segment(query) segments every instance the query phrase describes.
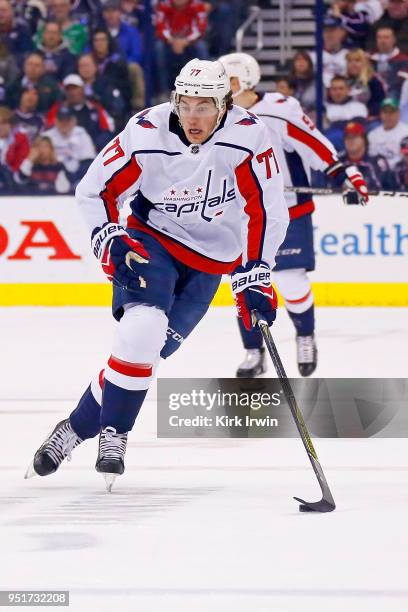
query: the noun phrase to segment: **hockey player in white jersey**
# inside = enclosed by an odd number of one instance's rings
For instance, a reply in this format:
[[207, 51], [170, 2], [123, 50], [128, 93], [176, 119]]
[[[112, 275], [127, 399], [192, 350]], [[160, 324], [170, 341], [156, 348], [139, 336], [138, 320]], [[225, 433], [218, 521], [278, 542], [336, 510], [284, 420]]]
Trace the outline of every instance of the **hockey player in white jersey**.
[[[257, 309], [271, 325], [275, 317], [276, 299], [270, 280], [276, 252], [284, 239], [288, 223], [288, 210], [284, 199], [282, 174], [276, 159], [280, 138], [266, 131], [257, 117], [233, 105], [229, 78], [220, 62], [192, 60], [182, 70], [176, 81], [172, 101], [146, 110], [131, 118], [125, 129], [98, 155], [77, 188], [76, 197], [89, 226], [93, 252], [113, 285], [113, 316], [119, 322], [115, 330], [111, 356], [68, 418], [60, 422], [36, 453], [27, 476], [52, 474], [78, 444], [99, 434], [99, 452], [95, 468], [105, 476], [109, 490], [116, 475], [123, 473], [128, 432], [132, 429], [160, 359], [171, 354], [205, 314], [224, 273], [230, 273], [239, 313], [247, 327], [251, 327], [251, 310]], [[119, 206], [131, 197], [131, 211], [126, 228], [119, 225]]]
[[[346, 203], [367, 204], [368, 192], [364, 179], [356, 167], [345, 168], [339, 160], [335, 149], [304, 112], [296, 99], [276, 93], [260, 94], [255, 89], [261, 77], [259, 63], [251, 56], [244, 53], [231, 53], [220, 58], [231, 81], [234, 103], [255, 113], [266, 125], [270, 134], [277, 133], [282, 137], [283, 149], [277, 150], [279, 164], [282, 169], [286, 186], [308, 186], [311, 168], [343, 182], [345, 190], [343, 196]], [[311, 214], [315, 208], [311, 195], [287, 193], [285, 195], [290, 217], [290, 223], [286, 237], [277, 254], [276, 263], [273, 273], [274, 280], [285, 302], [286, 309], [296, 328], [297, 358], [299, 371], [302, 376], [311, 376], [317, 365], [317, 350], [315, 338], [314, 303], [310, 281], [306, 272], [315, 268]], [[258, 328], [247, 331], [239, 320], [241, 334], [247, 353], [237, 372], [237, 377], [254, 377], [266, 371], [262, 336]]]

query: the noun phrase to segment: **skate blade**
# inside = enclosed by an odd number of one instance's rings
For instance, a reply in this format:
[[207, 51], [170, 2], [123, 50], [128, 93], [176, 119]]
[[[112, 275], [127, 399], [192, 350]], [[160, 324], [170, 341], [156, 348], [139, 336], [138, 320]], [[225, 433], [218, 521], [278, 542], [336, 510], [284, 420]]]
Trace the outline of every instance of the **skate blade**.
[[37, 475], [38, 474], [35, 472], [33, 460], [28, 467], [24, 476], [24, 479], [29, 479]]
[[104, 476], [107, 492], [111, 493], [112, 491], [112, 487], [114, 483], [117, 476], [117, 474], [111, 473], [104, 473], [103, 476]]

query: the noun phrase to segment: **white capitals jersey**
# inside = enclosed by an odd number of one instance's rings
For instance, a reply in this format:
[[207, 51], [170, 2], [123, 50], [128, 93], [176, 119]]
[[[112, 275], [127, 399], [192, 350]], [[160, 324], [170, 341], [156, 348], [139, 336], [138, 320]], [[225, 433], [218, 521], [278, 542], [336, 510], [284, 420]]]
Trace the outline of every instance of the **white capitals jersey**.
[[[311, 169], [325, 172], [329, 169], [333, 170], [341, 166], [335, 149], [328, 139], [317, 129], [311, 120], [304, 112], [298, 101], [292, 97], [286, 97], [278, 93], [269, 93], [265, 94], [258, 94], [259, 100], [251, 107], [250, 111], [257, 114], [269, 129], [269, 133], [277, 132], [280, 136], [283, 144], [283, 152], [278, 149], [278, 160], [283, 171], [285, 186], [309, 186]], [[291, 219], [313, 212], [314, 204], [310, 194], [300, 194], [286, 193], [285, 195]]]
[[288, 214], [283, 191], [283, 177], [277, 160], [278, 150], [282, 145], [277, 134], [268, 131], [256, 116], [243, 109], [235, 107], [225, 115], [219, 127], [207, 142], [201, 145], [192, 145], [188, 142], [170, 105], [166, 103], [144, 111], [131, 118], [126, 127], [95, 159], [77, 188], [76, 196], [91, 229], [101, 226], [108, 221], [118, 223], [120, 206], [131, 197], [131, 214], [128, 218], [128, 228], [139, 229], [154, 236], [178, 260], [198, 270], [217, 274], [231, 272], [241, 261], [263, 260], [273, 267], [275, 255], [285, 236], [288, 223]]

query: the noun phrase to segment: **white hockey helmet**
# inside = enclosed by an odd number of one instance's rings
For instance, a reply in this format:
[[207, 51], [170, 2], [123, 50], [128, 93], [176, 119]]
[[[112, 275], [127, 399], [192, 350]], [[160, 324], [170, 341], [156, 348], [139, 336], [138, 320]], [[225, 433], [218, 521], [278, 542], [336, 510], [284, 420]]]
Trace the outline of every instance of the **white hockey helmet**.
[[240, 85], [240, 90], [234, 94], [234, 98], [244, 91], [252, 89], [258, 84], [261, 78], [261, 71], [258, 62], [249, 54], [237, 52], [238, 53], [230, 53], [219, 58], [219, 60], [223, 65], [229, 78], [236, 77], [239, 79]]
[[230, 91], [230, 81], [223, 65], [218, 61], [212, 61], [193, 59], [184, 66], [175, 81], [175, 90], [172, 96], [172, 105], [175, 112], [179, 117], [179, 111], [178, 107], [181, 96], [196, 97], [208, 97], [213, 99], [218, 111], [218, 116], [216, 125], [214, 130], [218, 127], [226, 107], [226, 98]]

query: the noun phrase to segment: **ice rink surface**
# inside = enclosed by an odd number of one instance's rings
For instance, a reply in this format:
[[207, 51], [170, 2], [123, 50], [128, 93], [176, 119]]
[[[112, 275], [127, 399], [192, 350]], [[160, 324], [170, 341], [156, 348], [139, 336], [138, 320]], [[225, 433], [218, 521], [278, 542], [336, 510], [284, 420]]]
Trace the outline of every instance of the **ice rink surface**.
[[[33, 453], [56, 422], [70, 413], [86, 385], [110, 354], [112, 325], [109, 308], [0, 308], [1, 357], [0, 532], [0, 589], [70, 589], [70, 611], [210, 612], [405, 612], [408, 608], [408, 456], [406, 439], [316, 440], [316, 448], [339, 509], [327, 515], [300, 514], [293, 495], [312, 500], [319, 497], [317, 484], [300, 440], [160, 440], [156, 439], [155, 386], [151, 390], [128, 444], [125, 475], [117, 480], [112, 495], [105, 493], [103, 479], [94, 470], [98, 440], [90, 440], [74, 451], [72, 461], [51, 477], [22, 480]], [[408, 308], [321, 308], [317, 313], [319, 377], [407, 377]], [[242, 355], [232, 309], [214, 307], [179, 352], [159, 369], [161, 377], [231, 377]], [[282, 308], [272, 330], [289, 375], [296, 376], [294, 333]]]

